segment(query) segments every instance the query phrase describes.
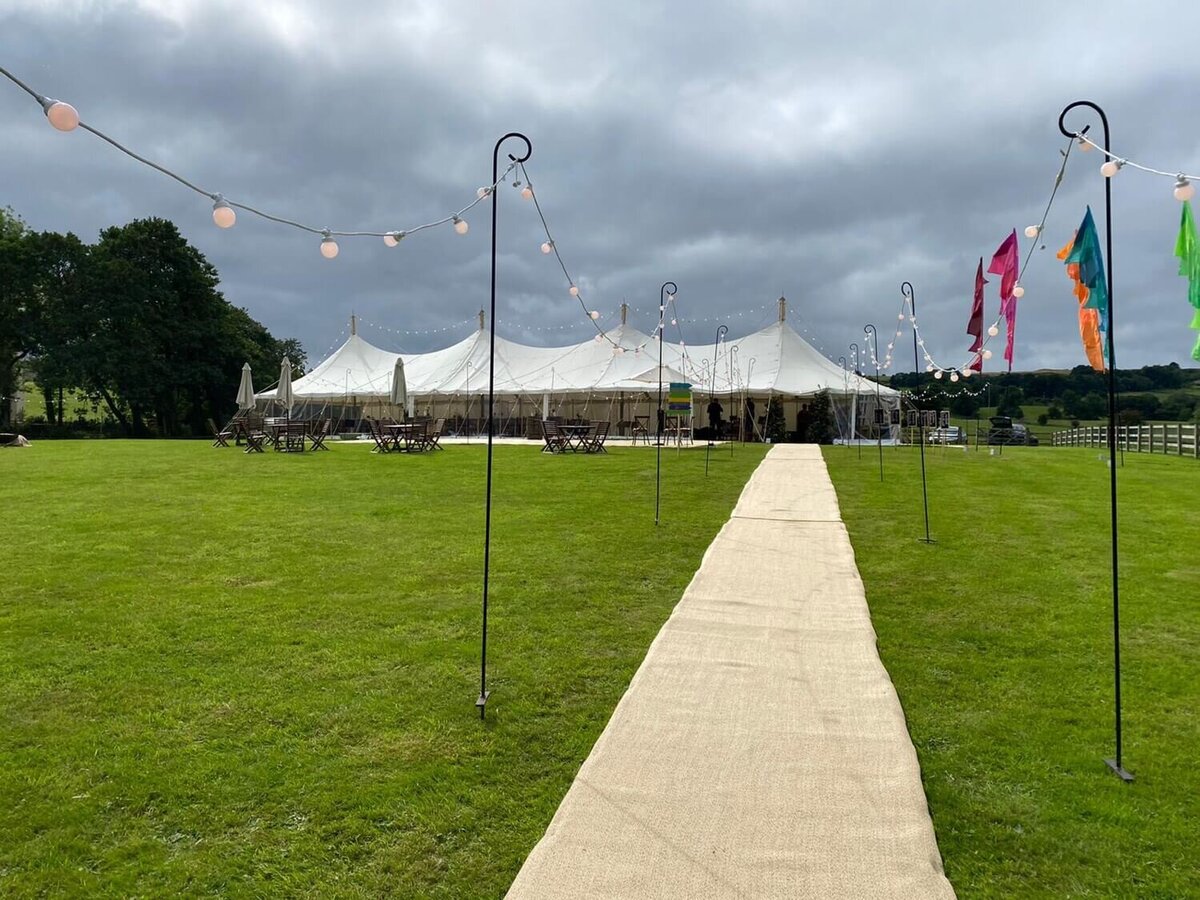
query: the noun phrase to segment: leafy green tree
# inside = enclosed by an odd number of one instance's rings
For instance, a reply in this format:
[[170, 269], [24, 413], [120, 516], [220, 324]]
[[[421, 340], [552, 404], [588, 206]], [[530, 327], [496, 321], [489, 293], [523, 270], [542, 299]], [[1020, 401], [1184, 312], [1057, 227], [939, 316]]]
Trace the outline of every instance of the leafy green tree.
[[10, 417], [11, 399], [16, 395], [18, 384], [18, 365], [32, 352], [35, 341], [34, 334], [41, 320], [41, 312], [36, 285], [36, 261], [28, 229], [23, 221], [10, 209], [0, 209], [0, 426], [8, 426]]
[[830, 394], [826, 389], [815, 394], [808, 403], [809, 418], [805, 434], [799, 436], [800, 440], [811, 443], [826, 444], [832, 444], [836, 431], [836, 427]]
[[1005, 387], [1001, 391], [997, 407], [997, 415], [1020, 419], [1024, 418], [1024, 414], [1020, 404], [1023, 398], [1021, 389], [1017, 387]]

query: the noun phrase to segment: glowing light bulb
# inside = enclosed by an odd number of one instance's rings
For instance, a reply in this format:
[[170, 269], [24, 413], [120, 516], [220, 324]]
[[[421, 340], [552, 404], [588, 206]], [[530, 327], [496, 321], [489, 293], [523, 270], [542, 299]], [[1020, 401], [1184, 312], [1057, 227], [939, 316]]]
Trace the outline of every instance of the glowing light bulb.
[[385, 234], [383, 238], [385, 245], [389, 247], [394, 247], [398, 245], [400, 241], [404, 238], [406, 233], [402, 231], [393, 231]]
[[1041, 230], [1041, 226], [1037, 225], [1030, 225], [1025, 228], [1024, 233], [1027, 238], [1037, 238]]
[[950, 382], [957, 382], [959, 379], [959, 374], [956, 372], [952, 372], [950, 375]]
[[943, 374], [942, 370], [938, 370], [934, 372], [934, 379], [940, 380], [943, 378]]
[[600, 314], [598, 310], [593, 310], [588, 314], [592, 320], [597, 320], [600, 318]]
[[1182, 203], [1190, 200], [1195, 196], [1195, 188], [1186, 177], [1180, 174], [1174, 188], [1174, 198]]
[[889, 353], [894, 349], [894, 344], [890, 342], [887, 346], [887, 351], [888, 349]]
[[984, 349], [981, 354], [984, 360], [989, 360], [993, 357], [993, 352], [989, 349]]
[[672, 326], [677, 325], [677, 319], [672, 318], [671, 322]]
[[459, 235], [466, 235], [469, 229], [469, 223], [456, 215], [452, 218], [454, 229]]
[[599, 343], [603, 340], [603, 335], [601, 334], [597, 334], [594, 338], [595, 342]]
[[327, 231], [322, 240], [320, 247], [320, 251], [323, 256], [328, 259], [333, 259], [339, 254], [339, 247], [337, 243]]
[[1100, 169], [1102, 175], [1107, 178], [1113, 178], [1120, 170], [1124, 164], [1124, 160], [1118, 160], [1110, 159], [1103, 164]]
[[540, 249], [543, 254], [548, 254], [552, 252], [554, 245], [552, 241], [547, 241], [542, 243]]
[[1020, 283], [1016, 283], [1013, 288], [1013, 296], [1017, 298], [1023, 297], [1025, 293], [1024, 287]]
[[999, 329], [997, 325], [994, 324], [989, 327], [987, 332], [990, 337], [996, 337], [999, 333]]
[[528, 183], [520, 190], [520, 195], [523, 199], [530, 200], [533, 196], [532, 186]]
[[898, 320], [900, 321], [904, 321], [906, 317], [905, 317], [904, 313], [900, 313], [898, 316]]
[[578, 297], [579, 293], [579, 288], [574, 284], [570, 284], [569, 291], [570, 295], [574, 297]]
[[61, 101], [47, 99], [44, 104], [44, 111], [51, 125], [58, 130], [66, 132], [74, 130], [79, 124], [80, 118], [75, 108], [69, 104]]
[[492, 187], [480, 187], [477, 191], [477, 198], [483, 199], [489, 196], [492, 192]]
[[968, 368], [962, 371], [962, 378], [969, 378], [972, 376], [973, 372], [972, 368]]
[[934, 368], [933, 364], [931, 363], [930, 363], [926, 365], [925, 370], [927, 372], [932, 372]]
[[224, 228], [230, 228], [236, 223], [236, 212], [225, 200], [218, 195], [217, 199], [214, 202], [212, 215], [214, 223], [219, 227]]

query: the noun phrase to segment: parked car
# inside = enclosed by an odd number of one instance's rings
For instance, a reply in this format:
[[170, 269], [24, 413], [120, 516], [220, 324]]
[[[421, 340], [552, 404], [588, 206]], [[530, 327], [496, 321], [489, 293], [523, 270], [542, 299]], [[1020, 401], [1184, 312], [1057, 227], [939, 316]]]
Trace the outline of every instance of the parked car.
[[1035, 446], [1039, 443], [1037, 437], [1022, 423], [1013, 423], [1010, 417], [995, 416], [990, 418], [990, 426], [987, 439], [988, 445], [1020, 445]]
[[930, 431], [927, 439], [929, 444], [955, 444], [962, 443], [964, 439], [964, 433], [960, 427], [951, 425], [937, 428]]

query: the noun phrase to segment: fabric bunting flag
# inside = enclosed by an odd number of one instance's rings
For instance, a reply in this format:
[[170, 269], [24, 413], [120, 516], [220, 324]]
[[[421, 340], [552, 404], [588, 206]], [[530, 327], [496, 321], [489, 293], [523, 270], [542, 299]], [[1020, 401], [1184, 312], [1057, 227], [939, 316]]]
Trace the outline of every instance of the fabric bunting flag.
[[[1188, 298], [1195, 311], [1190, 325], [1192, 329], [1200, 330], [1200, 246], [1198, 246], [1197, 231], [1191, 207], [1190, 201], [1185, 201], [1182, 205], [1181, 223], [1174, 253], [1180, 260], [1179, 274], [1189, 280]], [[1200, 333], [1192, 350], [1192, 358], [1200, 362]]]
[[987, 271], [992, 274], [1001, 275], [1000, 296], [1000, 311], [1006, 322], [1007, 336], [1004, 357], [1008, 364], [1009, 372], [1012, 369], [1016, 318], [1016, 299], [1013, 292], [1019, 273], [1019, 249], [1015, 228], [996, 251]]
[[1108, 288], [1104, 270], [1104, 261], [1099, 238], [1089, 205], [1086, 210], [1085, 216], [1076, 234], [1073, 246], [1065, 260], [1068, 265], [1077, 264], [1079, 281], [1088, 288], [1088, 296], [1084, 304], [1086, 308], [1098, 310], [1100, 320], [1100, 330], [1107, 333], [1108, 321]]
[[[1079, 303], [1079, 326], [1081, 338], [1088, 361], [1094, 370], [1101, 372], [1105, 370], [1103, 344], [1100, 331], [1100, 318], [1098, 310], [1086, 306], [1089, 296], [1089, 288], [1080, 281], [1080, 268], [1078, 263], [1067, 263], [1068, 276], [1075, 282], [1074, 294]], [[1058, 259], [1066, 261], [1071, 253], [1075, 240], [1074, 236], [1057, 254]]]
[[975, 355], [970, 365], [971, 369], [977, 372], [982, 372], [982, 356], [980, 352], [983, 345], [984, 287], [988, 282], [984, 277], [982, 259], [980, 258], [975, 281], [975, 289], [972, 309], [966, 333], [976, 338], [968, 350]]

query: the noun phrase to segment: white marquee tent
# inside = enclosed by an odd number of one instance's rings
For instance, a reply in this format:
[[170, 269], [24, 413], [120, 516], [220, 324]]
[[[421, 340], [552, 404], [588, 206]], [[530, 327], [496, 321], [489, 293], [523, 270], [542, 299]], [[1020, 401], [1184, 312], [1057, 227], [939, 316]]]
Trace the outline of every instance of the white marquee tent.
[[[798, 409], [803, 400], [823, 390], [831, 393], [844, 435], [861, 432], [857, 420], [875, 407], [876, 397], [884, 408], [898, 407], [899, 393], [846, 371], [819, 352], [787, 324], [782, 300], [779, 320], [751, 335], [723, 341], [715, 350], [712, 345], [697, 348], [664, 341], [662, 383], [690, 382], [697, 399], [711, 394], [726, 400], [728, 416], [739, 413], [734, 404], [747, 398], [784, 404], [785, 413]], [[495, 393], [509, 404], [500, 406], [503, 416], [521, 415], [523, 401], [530, 402], [528, 413], [536, 414], [539, 403], [543, 417], [583, 405], [591, 418], [598, 418], [596, 406], [608, 403], [611, 419], [658, 393], [658, 342], [624, 322], [604, 338], [561, 347], [533, 347], [495, 336]], [[291, 385], [297, 405], [353, 407], [388, 407], [397, 357], [403, 357], [410, 413], [419, 407], [433, 415], [480, 412], [477, 398], [488, 393], [489, 332], [482, 327], [450, 347], [428, 353], [400, 354], [376, 347], [359, 335], [353, 317], [350, 336], [338, 349]], [[258, 400], [274, 400], [274, 390], [258, 393]]]

